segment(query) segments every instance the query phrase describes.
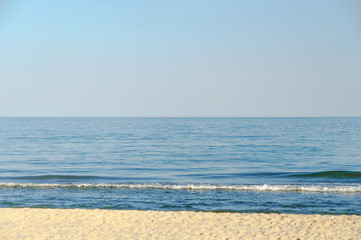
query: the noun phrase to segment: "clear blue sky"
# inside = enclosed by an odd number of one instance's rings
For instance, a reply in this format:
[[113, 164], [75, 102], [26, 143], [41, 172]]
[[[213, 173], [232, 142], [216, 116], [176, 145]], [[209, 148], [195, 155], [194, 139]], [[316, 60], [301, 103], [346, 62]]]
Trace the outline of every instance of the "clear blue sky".
[[124, 1], [118, 0], [1, 0], [0, 5], [0, 116], [246, 116], [361, 116], [361, 2], [357, 0], [304, 0], [300, 1], [284, 0], [235, 1], [203, 0]]

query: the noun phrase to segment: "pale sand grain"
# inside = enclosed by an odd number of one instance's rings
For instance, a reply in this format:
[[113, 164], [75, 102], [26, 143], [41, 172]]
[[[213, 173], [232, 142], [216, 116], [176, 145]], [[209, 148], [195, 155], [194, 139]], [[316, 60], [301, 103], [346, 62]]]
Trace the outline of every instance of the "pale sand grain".
[[321, 215], [266, 214], [220, 213], [180, 211], [176, 212], [164, 211], [139, 211], [105, 210], [57, 209], [5, 209], [0, 209], [0, 239], [72, 239], [103, 240], [121, 239], [252, 239], [361, 239], [361, 216], [353, 216], [343, 215], [339, 216]]

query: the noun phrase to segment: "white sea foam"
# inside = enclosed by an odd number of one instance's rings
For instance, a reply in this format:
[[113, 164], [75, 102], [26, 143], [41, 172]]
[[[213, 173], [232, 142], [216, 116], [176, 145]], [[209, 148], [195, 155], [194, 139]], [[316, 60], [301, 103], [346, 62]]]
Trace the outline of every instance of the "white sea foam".
[[73, 183], [65, 184], [39, 183], [0, 183], [0, 188], [116, 188], [139, 189], [153, 189], [176, 190], [193, 190], [200, 191], [204, 190], [235, 191], [251, 191], [266, 192], [266, 191], [273, 192], [309, 192], [332, 193], [361, 193], [361, 185], [271, 185], [267, 184], [259, 185], [214, 185], [202, 184], [198, 185], [194, 184], [181, 185], [147, 184], [107, 184], [103, 183], [95, 184], [77, 184]]

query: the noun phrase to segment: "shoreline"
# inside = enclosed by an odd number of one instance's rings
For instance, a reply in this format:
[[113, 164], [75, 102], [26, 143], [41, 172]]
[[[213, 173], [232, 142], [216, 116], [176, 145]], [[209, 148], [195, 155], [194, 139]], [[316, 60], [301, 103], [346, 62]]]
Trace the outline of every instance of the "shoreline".
[[0, 239], [124, 239], [301, 239], [361, 239], [361, 215], [329, 215], [307, 214], [301, 215], [293, 214], [259, 213], [198, 212], [188, 211], [156, 211], [124, 210], [82, 209], [50, 209], [28, 208], [0, 208]]

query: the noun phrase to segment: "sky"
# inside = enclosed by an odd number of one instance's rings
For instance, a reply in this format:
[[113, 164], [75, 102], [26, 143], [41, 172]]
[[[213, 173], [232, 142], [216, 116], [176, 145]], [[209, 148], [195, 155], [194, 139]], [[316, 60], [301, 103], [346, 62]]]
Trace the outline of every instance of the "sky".
[[5, 117], [241, 117], [304, 117], [361, 116], [361, 2], [357, 0], [272, 0], [247, 1], [243, 0], [154, 0], [150, 1], [94, 0], [0, 0], [0, 116]]

